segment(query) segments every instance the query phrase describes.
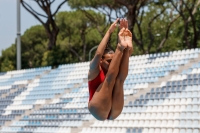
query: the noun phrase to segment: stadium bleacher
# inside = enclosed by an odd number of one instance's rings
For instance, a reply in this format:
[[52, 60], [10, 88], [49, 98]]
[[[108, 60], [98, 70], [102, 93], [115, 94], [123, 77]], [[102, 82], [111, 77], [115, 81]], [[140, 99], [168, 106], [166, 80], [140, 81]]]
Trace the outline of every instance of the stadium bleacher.
[[129, 73], [124, 85], [124, 96], [125, 102], [123, 110], [120, 116], [116, 119], [112, 121], [109, 120], [101, 121], [96, 120], [89, 112], [87, 108], [89, 92], [88, 94], [87, 76], [89, 67], [89, 62], [60, 65], [56, 70], [49, 67], [29, 69], [17, 71], [12, 71], [5, 73], [0, 73], [0, 130], [1, 133], [75, 133], [200, 133], [200, 86], [200, 49], [198, 49], [183, 50], [161, 53], [136, 56], [130, 57], [129, 66]]

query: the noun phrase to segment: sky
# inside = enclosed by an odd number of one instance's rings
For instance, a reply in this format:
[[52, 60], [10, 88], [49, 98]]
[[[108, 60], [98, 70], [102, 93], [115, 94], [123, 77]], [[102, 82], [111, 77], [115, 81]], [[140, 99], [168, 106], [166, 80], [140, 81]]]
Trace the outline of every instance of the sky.
[[[2, 53], [2, 50], [4, 50], [9, 47], [14, 43], [17, 36], [17, 21], [16, 23], [17, 17], [17, 0], [0, 0], [0, 57]], [[36, 19], [21, 6], [20, 5], [21, 17], [21, 35], [29, 28], [32, 26], [40, 24], [40, 22]], [[32, 8], [36, 9], [38, 12], [43, 13], [40, 8], [36, 5], [34, 1], [30, 0], [25, 0], [26, 2], [30, 4]], [[66, 11], [70, 10], [70, 9], [67, 4], [64, 4], [60, 9], [59, 11]], [[52, 10], [54, 11], [61, 0], [56, 0], [53, 4]]]

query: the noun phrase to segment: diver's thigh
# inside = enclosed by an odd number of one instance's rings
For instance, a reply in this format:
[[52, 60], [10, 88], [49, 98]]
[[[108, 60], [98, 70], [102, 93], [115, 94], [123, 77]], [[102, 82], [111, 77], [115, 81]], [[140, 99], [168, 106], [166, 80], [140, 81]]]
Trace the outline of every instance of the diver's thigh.
[[98, 120], [105, 120], [107, 117], [111, 107], [111, 99], [107, 97], [107, 95], [102, 94], [104, 93], [99, 93], [99, 91], [102, 91], [103, 83], [101, 83], [94, 94], [91, 100], [90, 100], [88, 104], [88, 108], [91, 114]]

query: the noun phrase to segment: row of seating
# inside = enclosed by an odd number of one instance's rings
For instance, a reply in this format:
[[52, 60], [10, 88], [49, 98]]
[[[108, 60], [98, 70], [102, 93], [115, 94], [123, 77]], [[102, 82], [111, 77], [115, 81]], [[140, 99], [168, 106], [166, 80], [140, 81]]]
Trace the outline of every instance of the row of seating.
[[29, 72], [33, 72], [42, 71], [49, 70], [52, 68], [49, 66], [45, 67], [33, 68], [26, 69], [22, 69], [20, 70], [10, 71], [6, 72], [6, 74], [15, 74]]
[[118, 116], [116, 120], [126, 120], [124, 121], [131, 120], [200, 120], [199, 111], [199, 110], [194, 111], [188, 110], [190, 111], [185, 110], [181, 112], [169, 112], [171, 111], [167, 112], [145, 112], [129, 113], [122, 113], [119, 117]]
[[18, 127], [11, 127], [3, 128], [1, 131], [4, 133], [14, 133], [18, 132], [23, 133], [31, 132], [36, 133], [71, 133], [71, 128], [67, 127], [47, 127], [43, 126], [45, 127], [37, 127], [39, 128], [35, 127], [36, 128], [30, 127], [26, 127], [22, 128]]
[[88, 128], [83, 128], [83, 130], [79, 133], [95, 133], [93, 132], [98, 133], [200, 133], [199, 129], [191, 129], [179, 128], [181, 129], [177, 128], [132, 128], [134, 129], [128, 128], [90, 128], [86, 129]]
[[145, 105], [141, 106], [142, 105], [138, 106], [131, 106], [125, 105], [125, 107], [124, 107], [122, 112], [125, 113], [140, 113], [147, 112], [145, 113], [152, 112], [179, 112], [196, 112], [200, 111], [200, 108], [199, 104], [195, 103], [197, 104], [190, 104], [180, 105], [176, 104], [172, 105], [149, 105], [143, 106]]
[[[163, 92], [165, 91], [159, 92], [160, 91], [156, 92], [147, 93], [145, 96], [141, 95], [139, 100], [138, 101], [144, 102], [145, 99], [147, 103], [148, 101], [148, 103], [151, 102], [151, 99], [154, 100], [158, 99], [159, 100], [164, 99], [162, 98], [167, 99], [181, 99], [183, 100], [185, 98], [193, 98], [192, 101], [192, 102], [195, 101], [193, 102], [198, 103], [200, 100], [200, 99], [198, 99], [200, 96], [200, 90], [196, 91], [198, 90], [189, 90], [187, 91], [170, 92]], [[160, 101], [156, 101], [158, 102]], [[161, 100], [160, 102], [162, 102]]]
[[135, 127], [150, 128], [154, 127], [167, 128], [199, 128], [200, 126], [199, 120], [189, 120], [191, 119], [183, 120], [173, 120], [157, 119], [158, 120], [150, 119], [152, 120], [147, 119], [145, 120], [134, 120], [118, 121], [109, 121], [97, 122], [92, 125], [92, 126], [97, 127], [128, 127]]
[[70, 121], [57, 121], [59, 120], [52, 121], [48, 121], [40, 120], [42, 121], [37, 120], [39, 121], [20, 121], [12, 123], [12, 126], [16, 127], [19, 126], [27, 126], [25, 127], [30, 126], [39, 126], [37, 127], [44, 126], [53, 126], [51, 125], [62, 127], [75, 127], [82, 126], [82, 121], [72, 121], [74, 120]]
[[32, 114], [61, 114], [59, 115], [64, 114], [73, 114], [80, 113], [78, 114], [83, 113], [85, 113], [83, 114], [88, 113], [89, 113], [88, 109], [61, 109], [63, 108], [59, 109], [55, 108], [51, 108], [49, 109], [45, 109], [36, 111]]
[[50, 115], [46, 114], [48, 115], [37, 115], [23, 116], [25, 117], [21, 120], [80, 120], [84, 118], [85, 118], [86, 115], [78, 115], [80, 114], [76, 115], [59, 115], [61, 114], [55, 115]]

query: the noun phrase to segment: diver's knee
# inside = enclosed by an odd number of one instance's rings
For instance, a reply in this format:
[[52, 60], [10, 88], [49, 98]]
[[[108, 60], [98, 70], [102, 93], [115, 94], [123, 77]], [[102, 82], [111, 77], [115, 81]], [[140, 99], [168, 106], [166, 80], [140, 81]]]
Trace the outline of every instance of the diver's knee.
[[88, 107], [89, 110], [92, 115], [98, 120], [103, 121], [107, 119], [108, 114], [106, 112], [108, 111], [102, 110], [97, 109], [94, 105], [93, 107], [91, 103]]
[[108, 115], [103, 112], [99, 111], [98, 112], [90, 111], [91, 114], [98, 120], [102, 121], [106, 120]]
[[121, 113], [121, 111], [113, 111], [110, 115], [108, 119], [109, 120], [113, 120], [117, 118]]

